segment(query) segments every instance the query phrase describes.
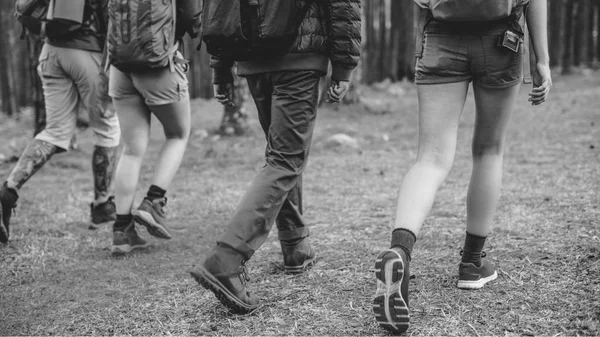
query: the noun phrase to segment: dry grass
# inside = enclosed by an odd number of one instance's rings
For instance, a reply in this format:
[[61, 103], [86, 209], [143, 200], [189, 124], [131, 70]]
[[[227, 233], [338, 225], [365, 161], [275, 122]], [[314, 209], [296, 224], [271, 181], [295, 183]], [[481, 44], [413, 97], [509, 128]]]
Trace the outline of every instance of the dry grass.
[[[312, 225], [312, 240], [321, 259], [307, 275], [289, 276], [283, 274], [281, 254], [274, 234], [248, 264], [252, 280], [249, 286], [260, 296], [265, 306], [249, 316], [231, 316], [212, 295], [196, 284], [187, 272], [209, 250], [261, 162], [264, 142], [255, 122], [253, 136], [218, 140], [192, 139], [185, 161], [169, 193], [174, 239], [170, 241], [153, 240], [150, 250], [120, 259], [109, 257], [110, 231], [90, 232], [85, 224], [92, 192], [89, 158], [92, 148], [89, 140], [84, 141], [81, 151], [58, 156], [23, 188], [10, 244], [0, 248], [0, 335], [382, 335], [371, 314], [371, 298], [375, 289], [373, 269], [375, 255], [389, 244], [389, 228], [399, 182], [416, 155], [416, 101], [412, 87], [405, 96], [397, 99], [397, 112], [386, 115], [370, 115], [356, 107], [320, 111], [314, 147], [305, 179], [306, 217]], [[524, 90], [510, 130], [505, 168], [505, 184], [494, 230], [486, 248], [501, 277], [481, 291], [461, 291], [455, 287], [460, 250], [464, 233], [466, 187], [470, 173], [469, 146], [474, 113], [470, 107], [463, 117], [455, 167], [437, 197], [436, 204], [418, 239], [412, 265], [411, 300], [412, 322], [409, 335], [600, 335], [600, 123], [600, 75], [558, 78], [550, 102], [539, 108], [528, 107]], [[356, 136], [363, 151], [329, 149], [321, 145], [326, 135], [341, 131]], [[221, 111], [214, 102], [196, 102], [195, 127], [216, 127]], [[28, 124], [3, 121], [0, 125], [0, 145], [27, 129]], [[143, 175], [138, 199], [147, 186], [160, 134], [158, 129]], [[5, 178], [12, 165], [0, 165], [0, 175]]]

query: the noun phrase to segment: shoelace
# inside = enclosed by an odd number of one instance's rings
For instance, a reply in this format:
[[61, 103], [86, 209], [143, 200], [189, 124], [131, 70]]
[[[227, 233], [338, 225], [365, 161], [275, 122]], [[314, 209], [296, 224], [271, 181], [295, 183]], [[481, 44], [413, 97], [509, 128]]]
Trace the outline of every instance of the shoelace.
[[166, 213], [168, 211], [167, 204], [167, 197], [164, 197], [164, 200], [160, 200], [159, 203], [161, 207], [161, 211], [162, 213]]
[[245, 283], [250, 281], [250, 278], [247, 272], [247, 266], [246, 268], [245, 263], [244, 261], [240, 267], [241, 274], [240, 272], [240, 279], [243, 285], [245, 286], [247, 284]]

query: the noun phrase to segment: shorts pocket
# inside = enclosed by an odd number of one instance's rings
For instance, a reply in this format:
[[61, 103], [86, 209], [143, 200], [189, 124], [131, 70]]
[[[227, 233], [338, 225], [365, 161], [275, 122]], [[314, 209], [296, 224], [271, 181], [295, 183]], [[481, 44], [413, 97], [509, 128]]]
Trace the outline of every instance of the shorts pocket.
[[453, 60], [456, 53], [459, 40], [458, 36], [444, 34], [430, 33], [425, 33], [423, 45], [423, 54], [419, 62], [423, 68], [427, 69], [427, 72], [436, 73], [442, 72], [449, 69], [453, 66], [454, 62]]

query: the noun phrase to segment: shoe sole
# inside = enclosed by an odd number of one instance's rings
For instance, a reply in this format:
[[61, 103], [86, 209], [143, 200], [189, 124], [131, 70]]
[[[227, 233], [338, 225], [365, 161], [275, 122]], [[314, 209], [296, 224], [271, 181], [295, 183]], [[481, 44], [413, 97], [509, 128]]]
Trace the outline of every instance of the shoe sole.
[[457, 287], [461, 289], [479, 289], [483, 288], [485, 284], [496, 279], [498, 275], [496, 271], [493, 272], [495, 273], [489, 276], [475, 281], [459, 280], [457, 284]]
[[312, 259], [305, 260], [305, 261], [302, 265], [298, 266], [284, 266], [285, 272], [289, 274], [301, 274], [305, 272], [309, 269], [315, 264], [316, 260], [316, 255], [311, 258]]
[[135, 221], [147, 228], [148, 233], [153, 236], [158, 238], [165, 239], [171, 239], [171, 235], [164, 226], [157, 223], [154, 219], [151, 214], [145, 211], [137, 210], [134, 215], [134, 221]]
[[217, 279], [203, 267], [199, 267], [195, 270], [190, 272], [191, 276], [201, 285], [206, 289], [214, 293], [218, 300], [233, 313], [238, 314], [248, 314], [260, 307], [257, 305], [252, 306], [242, 302], [234, 295]]
[[114, 256], [118, 256], [125, 255], [135, 250], [139, 250], [147, 248], [148, 244], [140, 245], [136, 245], [132, 246], [128, 244], [123, 244], [125, 245], [113, 245], [111, 248], [111, 254]]
[[382, 328], [395, 333], [404, 333], [409, 327], [410, 318], [408, 306], [401, 295], [400, 289], [404, 276], [404, 266], [401, 257], [387, 260], [384, 265], [383, 257], [391, 251], [386, 251], [378, 255], [375, 266], [375, 271], [377, 282], [377, 289], [375, 297], [373, 301], [373, 310], [376, 320]]
[[92, 230], [96, 230], [100, 228], [101, 227], [108, 226], [112, 226], [110, 225], [114, 224], [115, 220], [110, 220], [108, 221], [102, 222], [100, 223], [96, 223], [90, 222], [88, 229]]

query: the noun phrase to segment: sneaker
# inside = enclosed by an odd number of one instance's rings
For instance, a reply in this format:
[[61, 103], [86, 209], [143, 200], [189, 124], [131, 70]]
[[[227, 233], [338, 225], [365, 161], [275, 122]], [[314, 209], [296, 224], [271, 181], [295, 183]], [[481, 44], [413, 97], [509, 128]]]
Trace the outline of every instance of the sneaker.
[[119, 230], [113, 232], [113, 243], [111, 249], [112, 255], [116, 256], [119, 255], [124, 255], [134, 250], [139, 249], [143, 249], [147, 247], [147, 243], [144, 239], [140, 237], [134, 223], [132, 222], [122, 231], [117, 231]]
[[257, 297], [246, 288], [246, 282], [250, 280], [245, 269], [244, 261], [239, 265], [232, 268], [224, 266], [218, 256], [212, 255], [207, 258], [203, 265], [190, 272], [191, 276], [201, 285], [205, 288], [213, 292], [220, 302], [233, 313], [238, 314], [246, 314], [256, 310], [259, 306], [259, 301]]
[[292, 245], [280, 240], [283, 256], [285, 272], [291, 274], [301, 274], [308, 270], [316, 261], [316, 254], [310, 245], [308, 237], [300, 239], [302, 240], [297, 243]]
[[94, 206], [94, 202], [90, 204], [91, 214], [91, 221], [89, 227], [90, 230], [95, 230], [104, 225], [109, 225], [113, 223], [116, 219], [116, 207], [114, 201], [114, 197], [112, 196], [105, 202]]
[[377, 281], [377, 289], [373, 303], [373, 310], [375, 318], [381, 327], [394, 333], [404, 333], [409, 327], [408, 291], [409, 277], [409, 264], [403, 253], [393, 249], [389, 249], [381, 252], [376, 259], [375, 268], [375, 274]]
[[163, 197], [151, 201], [145, 197], [138, 209], [133, 212], [134, 220], [141, 225], [145, 226], [151, 235], [163, 239], [171, 239], [171, 235], [166, 226], [166, 222], [165, 218], [167, 198]]
[[[459, 265], [459, 277], [457, 287], [463, 289], [480, 289], [487, 283], [496, 279], [498, 276], [494, 266], [487, 260], [482, 260], [482, 264], [479, 268], [473, 263], [469, 263], [461, 262]], [[485, 257], [485, 253], [482, 253], [482, 257]]]
[[5, 183], [0, 189], [0, 242], [7, 243], [9, 239], [10, 230], [9, 230], [12, 213], [16, 207], [16, 202], [18, 199], [18, 195], [16, 190], [8, 188]]

